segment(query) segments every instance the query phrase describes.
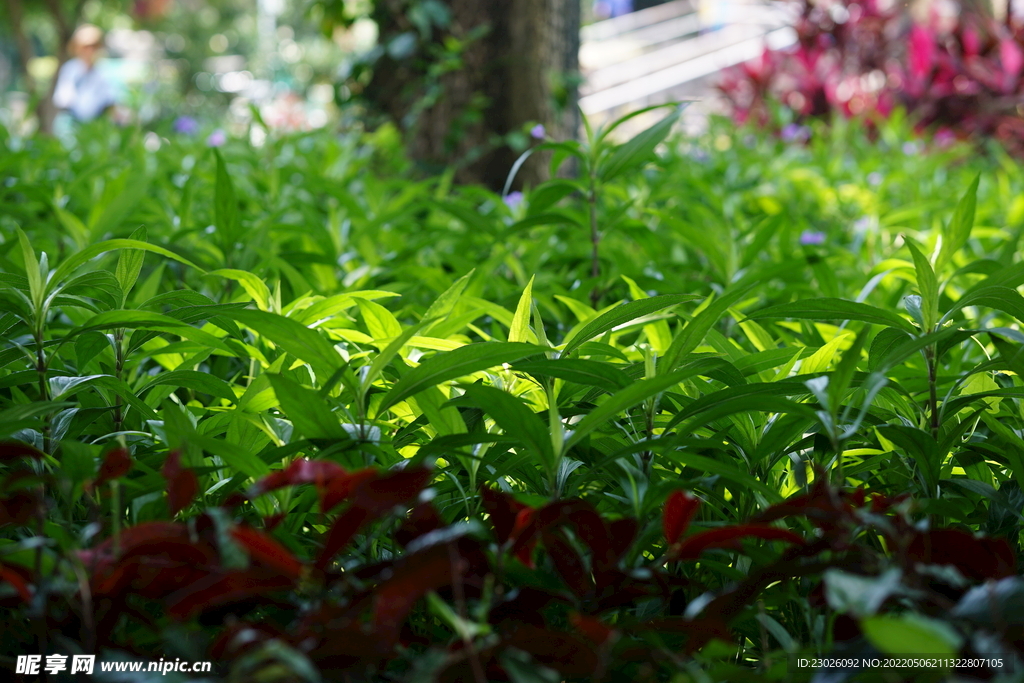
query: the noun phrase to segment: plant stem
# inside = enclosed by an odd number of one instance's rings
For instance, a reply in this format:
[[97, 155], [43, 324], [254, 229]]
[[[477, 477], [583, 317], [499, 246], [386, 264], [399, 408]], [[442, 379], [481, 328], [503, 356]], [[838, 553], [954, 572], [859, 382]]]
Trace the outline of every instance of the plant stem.
[[600, 274], [599, 253], [600, 234], [598, 229], [597, 214], [597, 187], [596, 164], [590, 163], [589, 190], [588, 196], [591, 246], [591, 276], [595, 281], [590, 297], [592, 307], [596, 308], [600, 295], [598, 285], [596, 281]]
[[[44, 347], [44, 335], [41, 323], [37, 328], [34, 335], [36, 347], [36, 367], [38, 379], [38, 386], [41, 401], [50, 401], [51, 398], [47, 378], [47, 362]], [[43, 451], [49, 453], [51, 448], [50, 439], [50, 415], [47, 413], [43, 418], [43, 425], [42, 429], [43, 439]]]
[[[125, 360], [124, 355], [124, 329], [118, 329], [114, 331], [115, 345], [115, 375], [117, 380], [121, 380]], [[123, 424], [123, 415], [122, 400], [120, 394], [115, 399], [114, 414], [114, 433], [121, 432]]]
[[937, 374], [936, 359], [935, 355], [936, 351], [934, 345], [925, 348], [925, 353], [928, 371], [929, 397], [930, 427], [931, 434], [933, 438], [937, 439], [939, 430], [939, 418], [937, 406]]

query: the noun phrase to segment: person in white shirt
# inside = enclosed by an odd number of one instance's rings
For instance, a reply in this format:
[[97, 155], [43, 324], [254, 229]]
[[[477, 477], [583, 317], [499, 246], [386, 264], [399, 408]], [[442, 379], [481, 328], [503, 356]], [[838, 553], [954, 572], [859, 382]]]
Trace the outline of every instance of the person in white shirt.
[[72, 36], [68, 50], [74, 57], [66, 62], [60, 70], [53, 96], [53, 103], [59, 109], [67, 110], [78, 121], [90, 121], [101, 115], [115, 103], [114, 87], [97, 66], [97, 62], [103, 43], [103, 33], [98, 27], [87, 24], [79, 27]]

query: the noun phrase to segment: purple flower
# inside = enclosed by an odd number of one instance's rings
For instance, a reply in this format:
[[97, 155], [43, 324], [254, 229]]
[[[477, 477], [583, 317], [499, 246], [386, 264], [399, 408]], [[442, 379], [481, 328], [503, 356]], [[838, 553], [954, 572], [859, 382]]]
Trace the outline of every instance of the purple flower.
[[874, 187], [878, 187], [882, 183], [883, 177], [881, 173], [876, 171], [868, 174], [867, 179], [868, 184]]
[[514, 210], [523, 202], [523, 194], [518, 191], [514, 191], [502, 198], [504, 202], [510, 209]]
[[825, 233], [818, 231], [806, 230], [801, 233], [799, 240], [800, 244], [805, 246], [814, 245], [819, 245], [824, 244], [826, 237]]
[[199, 124], [196, 119], [190, 116], [185, 115], [177, 117], [173, 124], [173, 131], [178, 134], [191, 136], [197, 133], [199, 129]]
[[795, 123], [791, 123], [782, 128], [780, 135], [782, 140], [789, 143], [796, 142], [804, 142], [808, 140], [810, 136], [810, 129], [806, 126], [802, 126]]
[[222, 129], [215, 129], [208, 137], [206, 142], [208, 147], [219, 147], [225, 144], [227, 140], [227, 137], [225, 133]]
[[538, 140], [542, 140], [546, 137], [546, 132], [545, 127], [541, 124], [537, 124], [531, 129], [530, 134], [534, 139]]
[[917, 143], [912, 141], [908, 141], [903, 144], [902, 149], [903, 153], [908, 156], [912, 156], [918, 153], [920, 149]]

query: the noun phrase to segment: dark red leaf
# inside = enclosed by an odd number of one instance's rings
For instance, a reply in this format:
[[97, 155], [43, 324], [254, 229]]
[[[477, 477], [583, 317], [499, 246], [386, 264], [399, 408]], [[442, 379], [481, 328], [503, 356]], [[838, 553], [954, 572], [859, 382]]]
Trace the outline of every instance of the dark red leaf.
[[303, 458], [298, 458], [283, 470], [271, 473], [253, 485], [249, 492], [250, 497], [255, 497], [261, 494], [287, 486], [306, 484], [315, 484], [320, 490], [336, 479], [346, 475], [346, 470], [333, 462], [321, 460], [310, 460]]
[[346, 546], [359, 531], [363, 525], [371, 519], [371, 515], [365, 510], [355, 507], [351, 507], [336, 519], [329, 532], [322, 551], [315, 564], [316, 568], [321, 570], [327, 567], [331, 560], [340, 550]]
[[180, 464], [180, 452], [172, 451], [168, 454], [161, 472], [167, 481], [168, 491], [168, 507], [172, 517], [190, 504], [197, 494], [199, 485], [197, 477], [191, 469], [183, 469]]
[[107, 453], [99, 469], [99, 472], [95, 484], [97, 486], [109, 481], [122, 477], [131, 470], [133, 462], [131, 456], [125, 448], [116, 448]]
[[522, 509], [517, 517], [515, 526], [511, 535], [514, 540], [513, 553], [519, 555], [526, 549], [532, 547], [541, 533], [552, 526], [570, 524], [576, 529], [580, 536], [588, 545], [601, 547], [607, 543], [607, 532], [601, 519], [590, 504], [578, 499], [572, 499], [551, 503], [536, 510]]
[[1016, 558], [1009, 544], [1002, 538], [977, 538], [967, 532], [957, 529], [947, 528], [933, 530], [916, 535], [907, 551], [909, 557], [916, 562], [924, 564], [953, 565], [966, 577], [977, 580], [996, 579], [1016, 574]]
[[689, 537], [673, 546], [669, 552], [670, 559], [680, 560], [685, 559], [695, 559], [705, 550], [716, 548], [731, 548], [740, 549], [739, 540], [746, 538], [757, 538], [767, 540], [780, 540], [799, 545], [803, 544], [803, 538], [790, 531], [773, 527], [755, 524], [747, 524], [724, 527], [705, 531]]
[[592, 616], [582, 614], [575, 612], [571, 612], [569, 618], [570, 623], [589, 640], [598, 646], [602, 646], [617, 635], [617, 631], [604, 624], [597, 618]]
[[677, 490], [672, 492], [668, 497], [665, 504], [663, 514], [663, 529], [665, 537], [670, 545], [676, 543], [688, 528], [693, 517], [699, 508], [700, 499], [686, 492]]
[[276, 570], [283, 575], [293, 579], [298, 579], [301, 575], [303, 566], [289, 550], [272, 537], [253, 528], [239, 525], [234, 527], [231, 532], [232, 537], [244, 547], [252, 558], [268, 568]]
[[386, 474], [359, 483], [352, 491], [353, 504], [363, 508], [378, 516], [416, 498], [432, 477], [432, 472], [424, 467], [414, 467]]
[[510, 495], [488, 487], [482, 487], [480, 490], [484, 509], [488, 515], [499, 543], [503, 544], [509, 540], [516, 526], [517, 516], [528, 507], [517, 501]]
[[454, 578], [465, 570], [465, 564], [452, 546], [446, 544], [433, 546], [422, 552], [405, 557], [395, 569], [392, 577], [376, 588], [374, 600], [373, 623], [375, 633], [390, 647], [397, 642], [403, 623], [417, 601], [428, 592], [451, 584]]
[[26, 604], [31, 603], [33, 591], [26, 580], [21, 574], [10, 567], [0, 565], [0, 578], [13, 586], [19, 595]]
[[43, 453], [31, 446], [20, 442], [2, 441], [0, 444], [0, 461], [5, 462], [27, 457], [34, 459], [39, 459], [43, 457]]
[[546, 531], [542, 536], [545, 549], [552, 560], [559, 575], [572, 592], [578, 597], [582, 598], [592, 587], [588, 571], [581, 557], [562, 532], [556, 531]]
[[609, 537], [609, 552], [606, 558], [606, 567], [601, 568], [609, 568], [615, 565], [629, 549], [635, 540], [638, 529], [638, 524], [636, 520], [631, 518], [624, 518], [610, 522]]
[[186, 619], [198, 613], [214, 607], [230, 604], [256, 596], [260, 596], [268, 591], [288, 589], [294, 585], [294, 581], [286, 576], [276, 575], [267, 575], [264, 571], [247, 570], [208, 576], [193, 583], [168, 598], [168, 613], [177, 620]]
[[[324, 511], [347, 498], [350, 502], [349, 508], [335, 520], [316, 565], [318, 569], [324, 569], [336, 553], [340, 551], [365, 524], [381, 516], [396, 507], [416, 498], [432, 475], [427, 468], [418, 467], [380, 475], [374, 470], [361, 470], [332, 483], [324, 504]], [[342, 496], [341, 488], [345, 489]]]
[[331, 479], [326, 485], [320, 489], [321, 505], [322, 512], [328, 512], [342, 502], [348, 499], [358, 487], [381, 476], [379, 471], [373, 468], [366, 468]]
[[38, 497], [34, 492], [22, 491], [5, 498], [0, 498], [0, 527], [11, 523], [22, 527], [30, 522], [38, 504]]
[[272, 531], [286, 518], [287, 514], [283, 512], [279, 512], [268, 516], [264, 518], [264, 526], [267, 531]]
[[589, 642], [571, 634], [525, 625], [517, 627], [506, 643], [511, 646], [529, 652], [538, 663], [554, 669], [566, 677], [585, 678], [592, 675], [597, 667], [599, 659], [593, 647]]
[[413, 540], [419, 537], [443, 527], [443, 521], [431, 503], [425, 502], [414, 507], [407, 518], [395, 533], [395, 538], [397, 542], [404, 546]]

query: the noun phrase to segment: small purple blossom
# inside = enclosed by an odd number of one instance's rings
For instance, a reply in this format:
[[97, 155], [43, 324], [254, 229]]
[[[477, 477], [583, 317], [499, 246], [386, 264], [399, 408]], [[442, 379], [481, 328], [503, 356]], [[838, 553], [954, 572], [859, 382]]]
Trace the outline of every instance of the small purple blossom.
[[227, 139], [225, 132], [221, 129], [217, 129], [208, 136], [206, 143], [210, 147], [221, 147], [226, 143]]
[[537, 140], [543, 140], [546, 136], [546, 130], [543, 124], [537, 124], [531, 129], [530, 133], [531, 137]]
[[872, 225], [872, 221], [870, 217], [866, 216], [862, 216], [854, 222], [853, 226], [854, 232], [864, 232], [868, 230]]
[[199, 124], [197, 120], [190, 116], [185, 115], [177, 117], [173, 124], [173, 131], [178, 134], [191, 136], [197, 133], [199, 129]]
[[805, 246], [825, 244], [826, 236], [823, 232], [810, 230], [806, 230], [801, 233], [799, 240], [800, 244]]
[[799, 142], [806, 142], [810, 137], [810, 131], [809, 127], [800, 125], [795, 123], [791, 123], [782, 128], [780, 135], [782, 140], [788, 143]]
[[514, 191], [502, 198], [504, 202], [510, 209], [515, 210], [523, 201], [523, 193], [518, 191]]
[[916, 155], [920, 150], [919, 144], [913, 141], [907, 141], [902, 146], [902, 150], [905, 155], [910, 156]]
[[868, 184], [873, 187], [877, 187], [882, 184], [883, 177], [881, 173], [876, 171], [868, 174], [867, 179]]

